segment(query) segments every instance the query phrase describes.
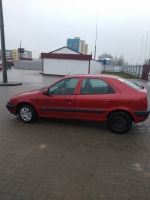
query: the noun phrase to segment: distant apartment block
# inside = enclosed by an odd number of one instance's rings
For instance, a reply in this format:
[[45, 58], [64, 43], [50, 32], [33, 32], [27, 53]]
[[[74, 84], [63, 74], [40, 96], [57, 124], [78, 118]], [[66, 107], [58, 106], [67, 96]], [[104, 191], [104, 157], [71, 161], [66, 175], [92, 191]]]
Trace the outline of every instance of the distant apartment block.
[[[21, 57], [21, 59], [24, 60], [31, 60], [32, 58], [32, 52], [30, 51], [25, 50], [23, 51], [25, 52], [20, 54], [18, 51], [18, 49], [14, 49], [12, 50], [5, 50], [6, 58], [6, 60], [10, 60], [19, 61], [20, 59], [20, 55]], [[0, 57], [2, 57], [2, 54], [0, 49]]]
[[73, 38], [75, 39], [67, 39], [67, 47], [77, 52], [84, 54], [88, 54], [88, 44], [85, 43], [85, 40], [82, 40], [78, 37]]

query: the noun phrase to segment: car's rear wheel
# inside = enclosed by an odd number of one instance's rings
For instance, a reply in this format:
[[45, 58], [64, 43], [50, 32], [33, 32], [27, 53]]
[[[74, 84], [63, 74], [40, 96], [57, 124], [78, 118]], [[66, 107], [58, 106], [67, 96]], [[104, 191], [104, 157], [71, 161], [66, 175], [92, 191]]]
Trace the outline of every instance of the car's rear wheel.
[[132, 120], [130, 116], [126, 113], [122, 112], [115, 112], [113, 113], [108, 117], [107, 122], [108, 127], [114, 132], [117, 133], [125, 133], [130, 130], [130, 129], [132, 125]]
[[23, 105], [21, 105], [19, 109], [19, 116], [22, 121], [26, 123], [30, 123], [34, 121], [36, 117], [36, 113], [34, 109], [33, 110], [32, 106], [25, 104]]

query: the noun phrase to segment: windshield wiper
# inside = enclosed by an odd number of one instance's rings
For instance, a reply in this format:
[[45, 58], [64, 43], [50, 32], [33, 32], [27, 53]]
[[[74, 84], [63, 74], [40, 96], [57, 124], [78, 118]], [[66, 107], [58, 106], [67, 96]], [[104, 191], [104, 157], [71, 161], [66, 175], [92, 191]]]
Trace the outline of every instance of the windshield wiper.
[[38, 90], [40, 91], [46, 88], [47, 87], [44, 87], [40, 89]]
[[133, 83], [139, 87], [139, 88], [144, 89], [144, 86], [140, 85], [135, 82], [131, 82]]

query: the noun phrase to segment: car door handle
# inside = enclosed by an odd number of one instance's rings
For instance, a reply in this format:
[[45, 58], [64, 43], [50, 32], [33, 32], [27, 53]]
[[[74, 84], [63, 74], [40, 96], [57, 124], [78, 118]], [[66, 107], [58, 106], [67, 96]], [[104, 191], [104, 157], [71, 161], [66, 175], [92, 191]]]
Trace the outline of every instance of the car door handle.
[[109, 100], [103, 100], [103, 103], [109, 103], [111, 101]]
[[71, 103], [71, 100], [65, 100], [66, 103]]

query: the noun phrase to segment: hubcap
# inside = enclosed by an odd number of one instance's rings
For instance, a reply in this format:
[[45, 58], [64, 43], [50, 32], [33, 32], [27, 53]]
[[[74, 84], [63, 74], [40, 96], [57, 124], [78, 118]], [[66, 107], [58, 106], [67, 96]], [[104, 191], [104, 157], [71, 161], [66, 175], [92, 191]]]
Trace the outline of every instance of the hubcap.
[[32, 114], [30, 110], [31, 109], [26, 108], [28, 107], [23, 107], [23, 109], [22, 107], [20, 111], [20, 115], [22, 119], [22, 120], [27, 122], [31, 120], [32, 116]]
[[116, 117], [114, 120], [114, 123], [117, 128], [123, 128], [126, 124], [126, 122], [124, 118], [120, 117]]

